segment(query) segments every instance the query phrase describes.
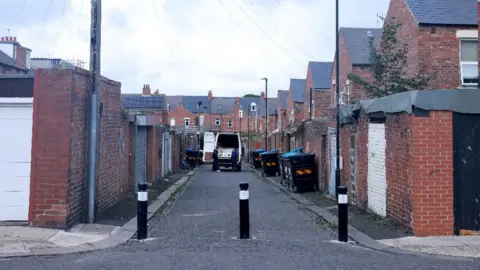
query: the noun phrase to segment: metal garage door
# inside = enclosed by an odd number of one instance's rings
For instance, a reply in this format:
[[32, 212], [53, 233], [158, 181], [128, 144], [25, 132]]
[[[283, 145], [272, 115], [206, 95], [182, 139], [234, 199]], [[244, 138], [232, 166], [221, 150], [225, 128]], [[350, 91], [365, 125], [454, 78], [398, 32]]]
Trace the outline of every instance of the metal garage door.
[[385, 128], [385, 124], [374, 123], [370, 123], [368, 129], [368, 174], [367, 178], [368, 192], [368, 207], [376, 213], [382, 216], [386, 216], [386, 192], [387, 188], [386, 177], [386, 166], [385, 157], [386, 149]]
[[30, 98], [28, 104], [17, 104], [13, 105], [0, 102], [0, 203], [0, 221], [24, 221], [28, 220], [29, 207], [31, 160], [32, 122], [33, 108]]
[[328, 187], [329, 193], [329, 194], [334, 195], [336, 194], [336, 189], [335, 185], [336, 183], [335, 179], [336, 163], [336, 130], [332, 128], [329, 128], [328, 133], [329, 131], [329, 137], [330, 145], [329, 143], [330, 153], [330, 164], [329, 183]]
[[137, 184], [140, 183], [146, 182], [147, 164], [146, 166], [147, 160], [147, 128], [143, 126], [137, 126], [137, 129], [135, 143], [135, 191], [137, 188]]

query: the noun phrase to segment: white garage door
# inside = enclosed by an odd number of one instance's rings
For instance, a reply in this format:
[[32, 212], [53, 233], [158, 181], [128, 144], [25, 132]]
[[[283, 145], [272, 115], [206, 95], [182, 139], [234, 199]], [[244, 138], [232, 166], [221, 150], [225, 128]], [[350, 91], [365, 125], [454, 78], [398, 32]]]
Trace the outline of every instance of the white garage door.
[[367, 180], [368, 186], [368, 207], [379, 215], [386, 216], [386, 193], [387, 189], [386, 174], [386, 168], [385, 155], [386, 149], [385, 128], [385, 124], [370, 123], [368, 129], [368, 176]]
[[32, 132], [32, 121], [33, 109], [32, 104], [17, 104], [13, 105], [4, 103], [0, 100], [0, 200], [0, 221], [24, 221], [28, 220], [29, 206], [31, 148]]

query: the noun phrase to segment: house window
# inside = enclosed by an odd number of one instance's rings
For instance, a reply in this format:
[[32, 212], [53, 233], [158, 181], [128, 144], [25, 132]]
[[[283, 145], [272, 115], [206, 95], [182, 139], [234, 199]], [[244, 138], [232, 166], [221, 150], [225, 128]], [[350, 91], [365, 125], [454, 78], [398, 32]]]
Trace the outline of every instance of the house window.
[[218, 116], [215, 121], [215, 126], [218, 126], [216, 127], [220, 126], [221, 122], [220, 118]]
[[175, 119], [170, 119], [170, 126], [174, 127], [175, 125]]
[[240, 110], [239, 113], [239, 118], [242, 119], [243, 117], [243, 110]]
[[256, 104], [255, 103], [251, 103], [251, 106], [250, 107], [252, 112], [255, 112], [256, 110]]
[[217, 109], [220, 110], [222, 109], [222, 104], [217, 104]]
[[200, 126], [202, 126], [203, 128], [204, 122], [204, 117], [202, 114], [200, 117]]
[[184, 121], [185, 127], [188, 127], [186, 128], [190, 127], [190, 118], [184, 118]]
[[26, 68], [29, 69], [31, 68], [31, 54], [32, 53], [28, 52], [26, 54]]
[[469, 86], [478, 86], [478, 40], [467, 39], [465, 40], [460, 40], [461, 46], [460, 50], [461, 68], [461, 81], [462, 85]]
[[233, 127], [233, 122], [230, 118], [230, 120], [228, 120], [228, 127], [231, 128]]
[[167, 103], [167, 111], [170, 111], [170, 104]]

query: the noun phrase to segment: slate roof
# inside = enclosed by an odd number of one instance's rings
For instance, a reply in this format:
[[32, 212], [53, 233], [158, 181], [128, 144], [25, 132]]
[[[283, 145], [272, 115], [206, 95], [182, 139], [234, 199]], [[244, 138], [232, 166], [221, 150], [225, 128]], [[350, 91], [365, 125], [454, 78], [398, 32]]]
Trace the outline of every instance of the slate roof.
[[478, 3], [473, 0], [404, 0], [406, 4], [419, 24], [436, 25], [451, 25], [474, 26], [478, 25]]
[[311, 73], [314, 85], [312, 86], [317, 89], [319, 88], [322, 89], [330, 89], [330, 82], [331, 72], [333, 67], [333, 63], [331, 62], [309, 62], [309, 67], [308, 67]]
[[178, 105], [182, 103], [183, 97], [184, 96], [166, 96], [166, 102], [169, 106], [169, 112], [170, 112], [176, 108], [177, 106]]
[[[200, 112], [210, 112], [211, 110], [211, 101], [209, 101], [208, 96], [184, 96], [183, 99], [183, 104], [184, 108], [188, 110], [194, 114], [198, 113], [198, 101], [202, 102], [201, 109], [200, 107]], [[207, 107], [206, 109], [203, 107]]]
[[27, 70], [26, 68], [18, 66], [13, 58], [12, 58], [6, 54], [2, 51], [0, 49], [0, 65], [5, 65], [18, 69], [23, 70]]
[[166, 104], [165, 99], [165, 95], [156, 95], [146, 96], [135, 94], [121, 94], [122, 103], [122, 107], [126, 109], [147, 109], [164, 110]]
[[290, 79], [290, 89], [292, 89], [294, 102], [304, 102], [304, 93], [306, 84], [306, 80], [304, 79]]
[[233, 97], [213, 97], [211, 104], [211, 108], [210, 113], [213, 114], [227, 114], [234, 110], [235, 102], [235, 98]]
[[258, 106], [260, 102], [260, 97], [241, 97], [240, 100], [240, 107], [244, 110], [246, 110], [249, 105], [253, 102]]
[[280, 109], [287, 109], [288, 97], [288, 90], [278, 90], [277, 99], [278, 97], [278, 102], [280, 106]]
[[356, 28], [340, 27], [340, 33], [343, 38], [347, 48], [348, 53], [351, 59], [352, 65], [370, 65], [370, 49], [368, 31], [371, 31], [374, 36], [374, 44], [376, 47], [379, 43], [381, 38], [382, 29], [378, 28]]

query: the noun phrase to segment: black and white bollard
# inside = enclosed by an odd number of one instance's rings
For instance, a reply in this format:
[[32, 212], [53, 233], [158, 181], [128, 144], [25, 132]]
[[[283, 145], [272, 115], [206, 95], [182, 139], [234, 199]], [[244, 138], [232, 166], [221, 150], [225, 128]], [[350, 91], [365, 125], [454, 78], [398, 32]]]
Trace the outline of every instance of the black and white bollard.
[[246, 239], [250, 238], [250, 230], [249, 209], [249, 184], [245, 182], [239, 184], [240, 189], [239, 196], [239, 207], [240, 229], [240, 239]]
[[137, 199], [138, 197], [137, 208], [137, 238], [138, 240], [142, 240], [147, 238], [147, 219], [148, 213], [148, 190], [147, 192], [148, 187], [147, 183], [139, 183], [138, 186]]
[[338, 189], [338, 241], [343, 242], [348, 242], [348, 202], [347, 187], [345, 186], [339, 186]]

